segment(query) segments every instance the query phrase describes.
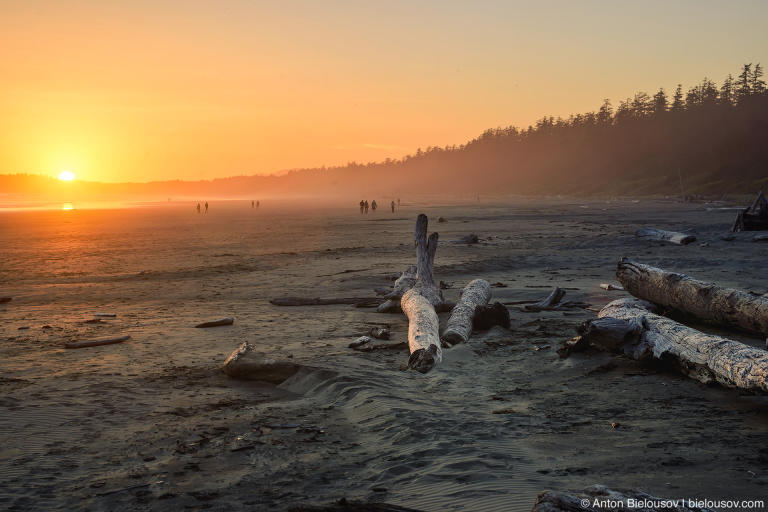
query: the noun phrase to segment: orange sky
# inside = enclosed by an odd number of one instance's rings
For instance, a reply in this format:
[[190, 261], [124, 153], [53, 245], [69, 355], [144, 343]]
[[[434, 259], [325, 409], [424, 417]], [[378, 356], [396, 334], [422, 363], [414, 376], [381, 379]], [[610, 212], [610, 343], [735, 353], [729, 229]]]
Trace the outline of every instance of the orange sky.
[[562, 115], [596, 109], [605, 96], [617, 101], [640, 89], [673, 88], [677, 81], [689, 86], [706, 75], [719, 82], [745, 62], [768, 61], [768, 1], [584, 2], [516, 2], [384, 2], [208, 1], [0, 0], [0, 173], [24, 172], [57, 175], [66, 168], [82, 179], [108, 181], [191, 180], [396, 157], [430, 145], [461, 144], [491, 126], [528, 124], [545, 114]]

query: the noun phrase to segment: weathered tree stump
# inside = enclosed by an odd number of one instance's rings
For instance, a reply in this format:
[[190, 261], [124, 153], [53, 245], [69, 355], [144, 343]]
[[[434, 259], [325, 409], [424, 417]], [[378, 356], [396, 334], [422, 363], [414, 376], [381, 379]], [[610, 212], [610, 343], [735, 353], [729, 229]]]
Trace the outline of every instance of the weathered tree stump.
[[737, 216], [736, 220], [732, 229], [734, 232], [745, 231], [751, 231], [768, 230], [768, 201], [761, 189], [757, 197], [749, 207], [739, 212]]
[[624, 258], [618, 263], [617, 278], [629, 293], [642, 299], [692, 315], [706, 322], [743, 329], [763, 334], [768, 334], [768, 297], [756, 296], [746, 292], [696, 280], [682, 274], [670, 272]]
[[478, 306], [475, 311], [473, 322], [473, 328], [477, 330], [487, 330], [497, 325], [507, 329], [510, 329], [510, 316], [509, 311], [505, 305], [499, 302], [494, 302], [493, 304]]
[[651, 228], [643, 228], [635, 231], [635, 236], [642, 239], [668, 242], [679, 245], [686, 245], [695, 241], [696, 241], [696, 237], [692, 235], [688, 235], [683, 233], [674, 232]]
[[491, 287], [487, 280], [480, 279], [476, 279], [469, 282], [462, 290], [459, 301], [454, 308], [447, 323], [447, 326], [442, 336], [442, 340], [451, 345], [467, 341], [471, 334], [476, 310], [479, 306], [483, 306], [487, 305], [491, 297]]

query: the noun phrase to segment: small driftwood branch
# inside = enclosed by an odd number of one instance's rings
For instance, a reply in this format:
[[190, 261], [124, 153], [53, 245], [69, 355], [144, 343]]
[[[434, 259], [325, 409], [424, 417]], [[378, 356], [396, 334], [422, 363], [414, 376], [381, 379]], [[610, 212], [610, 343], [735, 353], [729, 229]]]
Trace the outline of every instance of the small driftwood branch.
[[357, 307], [375, 307], [381, 304], [381, 298], [375, 297], [350, 297], [328, 298], [283, 297], [282, 297], [270, 300], [270, 303], [277, 306], [318, 306], [344, 304], [347, 305], [354, 305]]
[[534, 304], [527, 305], [523, 308], [528, 311], [540, 311], [557, 309], [566, 293], [566, 291], [556, 286], [549, 295], [544, 299]]
[[343, 498], [335, 503], [327, 505], [300, 505], [289, 508], [287, 512], [420, 512], [419, 510], [385, 503], [375, 502], [347, 501]]
[[714, 284], [696, 280], [683, 274], [675, 273], [640, 263], [624, 258], [618, 264], [617, 277], [626, 290], [636, 297], [692, 315], [706, 322], [737, 328], [768, 335], [768, 297], [753, 295], [747, 292], [718, 286]]
[[697, 240], [695, 236], [682, 233], [674, 232], [651, 228], [642, 228], [635, 231], [635, 236], [642, 239], [668, 242], [680, 245], [686, 245]]
[[657, 314], [655, 306], [641, 299], [629, 298], [614, 301], [605, 306], [598, 315], [601, 322], [594, 321], [595, 329], [590, 326], [583, 329], [583, 336], [592, 346], [613, 351], [622, 350], [629, 356], [639, 360], [654, 358], [675, 363], [683, 374], [705, 383], [716, 382], [726, 387], [742, 389], [746, 391], [764, 393], [768, 392], [768, 351], [756, 348], [719, 336], [704, 333]]
[[232, 325], [234, 322], [234, 318], [230, 317], [219, 319], [211, 321], [204, 322], [199, 324], [194, 327], [196, 328], [208, 328], [212, 327]]
[[124, 336], [104, 338], [88, 341], [66, 343], [64, 348], [71, 349], [76, 349], [83, 348], [106, 345], [121, 343], [131, 338], [129, 334]]
[[453, 310], [447, 323], [446, 328], [442, 336], [442, 341], [450, 345], [465, 342], [468, 340], [471, 334], [476, 310], [479, 306], [483, 306], [487, 305], [491, 297], [491, 287], [487, 280], [480, 279], [476, 279], [469, 282], [462, 290], [459, 301]]

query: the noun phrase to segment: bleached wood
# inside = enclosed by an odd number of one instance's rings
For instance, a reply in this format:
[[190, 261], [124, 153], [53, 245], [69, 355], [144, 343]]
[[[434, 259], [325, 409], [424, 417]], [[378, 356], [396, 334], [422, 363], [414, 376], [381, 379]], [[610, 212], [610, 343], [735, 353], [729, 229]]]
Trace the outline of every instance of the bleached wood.
[[417, 268], [415, 265], [411, 265], [395, 280], [392, 291], [385, 295], [385, 299], [398, 299], [415, 284], [417, 277]]
[[434, 307], [430, 301], [415, 288], [411, 288], [402, 298], [401, 305], [403, 311], [409, 319], [408, 342], [410, 354], [409, 367], [423, 373], [427, 372], [442, 359], [442, 351], [438, 334], [439, 330], [439, 321]]
[[452, 312], [442, 336], [442, 340], [452, 345], [457, 343], [466, 342], [469, 338], [472, 330], [475, 311], [478, 306], [483, 306], [487, 305], [491, 297], [491, 287], [487, 280], [480, 279], [476, 279], [469, 282], [463, 289], [458, 302]]
[[88, 341], [76, 342], [72, 342], [65, 344], [65, 348], [70, 349], [74, 349], [91, 347], [98, 346], [121, 343], [131, 338], [129, 335], [114, 337], [104, 338]]
[[417, 218], [414, 235], [417, 254], [417, 278], [412, 288], [403, 295], [400, 302], [402, 310], [409, 319], [409, 349], [411, 353], [409, 360], [409, 367], [423, 373], [427, 372], [442, 359], [442, 353], [439, 336], [439, 325], [436, 309], [442, 307], [444, 302], [441, 292], [434, 279], [434, 259], [438, 242], [438, 233], [433, 233], [427, 237], [428, 220], [426, 215], [420, 214]]
[[705, 383], [716, 382], [722, 385], [754, 392], [768, 393], [768, 351], [751, 347], [742, 343], [719, 336], [704, 333], [653, 312], [655, 306], [641, 299], [630, 298], [616, 300], [605, 306], [599, 313], [598, 318], [610, 318], [627, 321], [641, 326], [637, 342], [625, 348], [625, 352], [636, 359], [654, 358], [674, 361], [684, 374]]
[[696, 237], [692, 235], [687, 235], [683, 233], [674, 232], [651, 228], [641, 228], [634, 233], [636, 237], [649, 240], [663, 241], [681, 245], [686, 245], [695, 241], [696, 241]]
[[617, 278], [628, 292], [637, 297], [690, 314], [706, 322], [732, 327], [736, 327], [763, 334], [768, 334], [768, 298], [735, 289], [720, 287], [715, 284], [696, 280], [683, 274], [675, 273], [633, 261], [625, 258], [618, 263]]

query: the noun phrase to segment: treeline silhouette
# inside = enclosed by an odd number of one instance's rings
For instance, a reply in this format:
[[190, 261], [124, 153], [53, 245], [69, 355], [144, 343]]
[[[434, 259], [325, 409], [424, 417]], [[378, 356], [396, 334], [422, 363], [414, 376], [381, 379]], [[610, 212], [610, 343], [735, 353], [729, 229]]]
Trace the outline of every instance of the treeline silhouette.
[[730, 75], [719, 86], [708, 77], [684, 92], [680, 84], [671, 94], [662, 88], [653, 94], [639, 92], [614, 106], [606, 99], [598, 110], [571, 116], [567, 119], [545, 117], [523, 130], [514, 126], [486, 130], [483, 134], [461, 146], [430, 147], [400, 159], [362, 166], [352, 162], [338, 173], [349, 180], [371, 170], [384, 181], [397, 177], [423, 190], [448, 191], [460, 186], [466, 192], [512, 192], [534, 194], [679, 194], [681, 177], [687, 195], [719, 195], [730, 193], [750, 193], [768, 183], [768, 96], [762, 65], [744, 64], [736, 78]]
[[[175, 181], [135, 184], [64, 184], [46, 180], [45, 186], [52, 190], [67, 189], [72, 196], [77, 189], [83, 194], [107, 197], [252, 197], [269, 195], [327, 195], [350, 197], [373, 194], [409, 197], [428, 194], [445, 194], [472, 197], [476, 194], [679, 195], [681, 180], [686, 194], [719, 197], [729, 193], [750, 194], [768, 184], [768, 94], [761, 64], [745, 64], [736, 76], [728, 75], [720, 85], [707, 78], [684, 92], [680, 85], [673, 91], [639, 92], [614, 106], [608, 99], [595, 111], [572, 115], [568, 119], [545, 117], [525, 129], [512, 126], [486, 130], [480, 136], [460, 146], [429, 147], [401, 158], [363, 164], [352, 162], [344, 166], [293, 170], [281, 176], [243, 176], [205, 181]], [[22, 188], [39, 190], [43, 183], [21, 186], [22, 176], [0, 176], [0, 193]]]

